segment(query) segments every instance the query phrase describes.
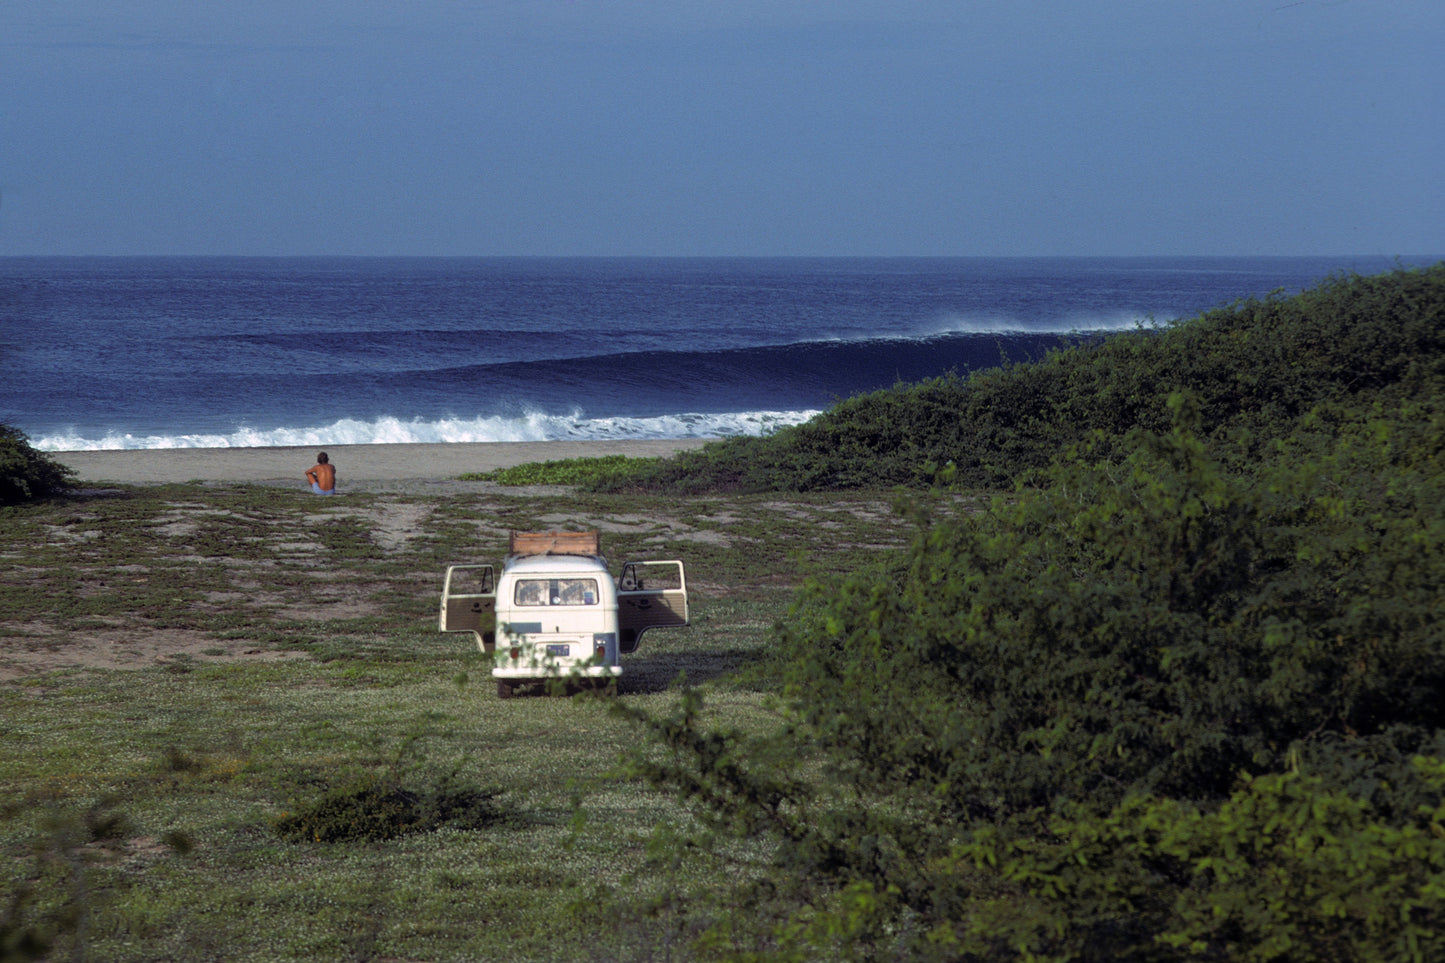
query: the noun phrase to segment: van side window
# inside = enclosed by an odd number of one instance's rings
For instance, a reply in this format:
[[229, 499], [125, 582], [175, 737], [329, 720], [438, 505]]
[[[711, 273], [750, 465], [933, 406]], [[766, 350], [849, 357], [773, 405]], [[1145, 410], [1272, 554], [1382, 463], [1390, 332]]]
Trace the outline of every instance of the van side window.
[[518, 606], [561, 606], [594, 605], [599, 604], [598, 580], [591, 578], [564, 578], [560, 579], [518, 579], [514, 593], [514, 604]]

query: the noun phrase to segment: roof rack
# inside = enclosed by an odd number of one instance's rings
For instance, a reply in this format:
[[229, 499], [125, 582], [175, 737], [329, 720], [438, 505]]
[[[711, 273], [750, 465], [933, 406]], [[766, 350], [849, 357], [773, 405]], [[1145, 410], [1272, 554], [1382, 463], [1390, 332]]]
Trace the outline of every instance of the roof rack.
[[579, 532], [563, 531], [539, 532], [522, 532], [514, 531], [510, 533], [509, 551], [510, 555], [567, 555], [600, 556], [600, 536], [597, 530]]

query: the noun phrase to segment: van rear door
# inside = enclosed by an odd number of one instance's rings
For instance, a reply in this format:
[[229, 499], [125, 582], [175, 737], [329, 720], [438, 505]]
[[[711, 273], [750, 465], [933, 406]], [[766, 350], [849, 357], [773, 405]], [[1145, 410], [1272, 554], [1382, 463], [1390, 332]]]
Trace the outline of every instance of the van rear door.
[[683, 563], [679, 560], [625, 562], [618, 583], [619, 651], [624, 654], [634, 652], [638, 647], [642, 635], [650, 628], [686, 626], [689, 620], [686, 581]]
[[440, 604], [439, 630], [443, 632], [472, 632], [481, 650], [489, 653], [495, 649], [496, 595], [494, 571], [492, 565], [452, 565], [447, 568]]

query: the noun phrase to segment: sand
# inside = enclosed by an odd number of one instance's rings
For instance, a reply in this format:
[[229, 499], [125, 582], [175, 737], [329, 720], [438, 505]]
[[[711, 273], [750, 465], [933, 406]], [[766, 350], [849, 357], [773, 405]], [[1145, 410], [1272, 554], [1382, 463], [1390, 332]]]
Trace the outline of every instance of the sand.
[[[362, 491], [400, 482], [443, 481], [469, 472], [483, 472], [524, 463], [610, 455], [638, 457], [665, 456], [704, 445], [708, 439], [337, 445], [324, 448], [338, 471], [338, 492]], [[184, 482], [293, 484], [305, 489], [304, 471], [314, 465], [317, 447], [270, 447], [266, 448], [201, 448], [51, 452], [52, 459], [75, 470], [77, 483], [91, 485], [98, 483], [145, 484]]]

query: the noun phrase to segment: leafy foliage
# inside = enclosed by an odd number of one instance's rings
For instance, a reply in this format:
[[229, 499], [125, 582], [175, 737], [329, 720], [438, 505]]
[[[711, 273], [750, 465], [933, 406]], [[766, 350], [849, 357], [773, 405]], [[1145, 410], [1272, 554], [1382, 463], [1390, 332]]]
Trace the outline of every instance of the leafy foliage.
[[22, 431], [0, 423], [0, 505], [11, 505], [64, 493], [70, 488], [73, 471], [33, 448]]
[[[1058, 796], [1116, 795], [1126, 789], [1209, 796], [1227, 787], [1237, 770], [1271, 766], [1288, 746], [1309, 734], [1374, 732], [1385, 722], [1434, 727], [1442, 722], [1436, 694], [1445, 680], [1434, 587], [1445, 566], [1445, 494], [1439, 469], [1379, 479], [1410, 499], [1406, 514], [1343, 513], [1314, 468], [1277, 467], [1256, 477], [1226, 476], [1187, 429], [1166, 434], [1131, 432], [1132, 453], [1120, 462], [1064, 462], [1047, 474], [1048, 486], [997, 502], [986, 514], [934, 520], [885, 579], [868, 572], [835, 585], [817, 585], [802, 604], [823, 614], [783, 629], [782, 641], [804, 722], [875, 787], [925, 780], [949, 817], [1044, 807]], [[969, 737], [955, 752], [939, 752], [960, 729]], [[889, 733], [893, 751], [883, 758], [870, 746]], [[911, 679], [906, 690], [879, 684], [880, 679]]]
[[[58, 946], [82, 940], [102, 901], [91, 880], [90, 865], [113, 854], [135, 831], [128, 816], [115, 808], [112, 800], [99, 800], [81, 812], [68, 811], [48, 799], [42, 831], [31, 845], [29, 865], [13, 865], [10, 874], [17, 884], [6, 895], [5, 905], [0, 910], [0, 960], [4, 963], [55, 958], [51, 954]], [[22, 807], [36, 804], [36, 799], [7, 804], [2, 812], [6, 819], [12, 819]]]
[[[1000, 466], [1028, 483], [974, 512], [947, 487], [902, 505], [917, 530], [907, 550], [881, 553], [870, 567], [811, 582], [776, 632], [776, 672], [785, 680], [783, 723], [764, 741], [705, 726], [699, 699], [687, 699], [672, 718], [633, 717], [653, 735], [632, 771], [689, 801], [706, 831], [673, 850], [719, 854], [746, 838], [770, 847], [717, 903], [755, 908], [751, 920], [717, 911], [696, 950], [757, 959], [1120, 960], [1424, 960], [1439, 957], [1445, 912], [1445, 708], [1445, 641], [1438, 592], [1445, 579], [1445, 312], [1441, 270], [1330, 284], [1299, 299], [1251, 304], [1158, 334], [1055, 355], [1031, 374], [1019, 368], [969, 380], [969, 391], [999, 392], [1053, 377], [1052, 397], [1018, 392], [1014, 413], [1033, 405], [1027, 442], [1013, 425], [986, 450], [935, 472], [944, 485], [973, 484]], [[1263, 357], [1226, 363], [1220, 347], [1237, 341]], [[1107, 411], [1075, 405], [1115, 392]], [[1036, 437], [1059, 443], [1047, 459]]]
[[[1445, 951], [1445, 806], [1425, 805], [1398, 823], [1383, 821], [1370, 805], [1309, 774], [1285, 772], [1249, 779], [1216, 809], [1208, 810], [1172, 799], [1130, 799], [1102, 816], [1080, 811], [1050, 821], [1048, 834], [1010, 839], [1000, 832], [980, 831], [950, 854], [966, 868], [1007, 880], [1001, 891], [973, 903], [968, 924], [947, 935], [953, 952], [991, 956], [1001, 944], [1041, 959], [1429, 960]], [[1445, 763], [1421, 757], [1413, 761], [1416, 774], [1439, 800], [1445, 792]]]

